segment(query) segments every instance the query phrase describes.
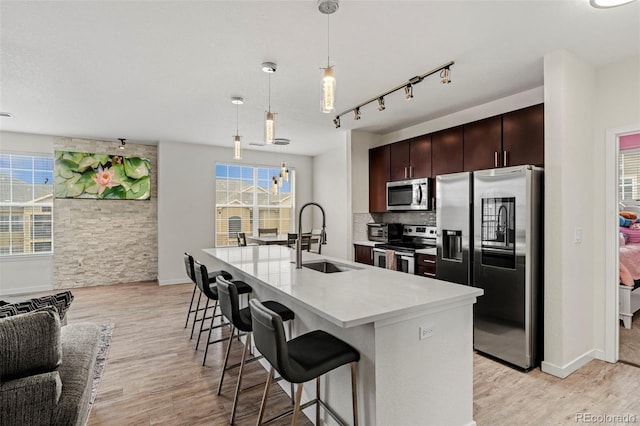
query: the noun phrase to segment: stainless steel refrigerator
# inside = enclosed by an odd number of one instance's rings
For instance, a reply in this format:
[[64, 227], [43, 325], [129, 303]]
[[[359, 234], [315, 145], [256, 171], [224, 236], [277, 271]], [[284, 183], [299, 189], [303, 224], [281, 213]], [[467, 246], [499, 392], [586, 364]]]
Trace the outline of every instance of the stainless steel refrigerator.
[[[512, 167], [474, 172], [468, 180], [470, 189], [461, 191], [471, 194], [472, 201], [467, 211], [462, 211], [459, 200], [461, 192], [459, 175], [437, 177], [437, 221], [438, 225], [437, 250], [437, 278], [460, 283], [456, 278], [469, 273], [469, 284], [484, 289], [484, 295], [480, 297], [474, 307], [474, 349], [525, 369], [538, 365], [541, 339], [542, 243], [542, 169], [531, 166]], [[457, 236], [449, 231], [461, 230], [461, 260], [464, 260], [464, 219], [468, 214], [470, 231], [474, 237], [469, 239], [470, 262], [458, 261], [459, 271], [453, 273], [448, 270], [455, 264], [449, 258], [451, 239], [455, 240]], [[460, 223], [451, 223], [455, 218], [459, 218]], [[439, 273], [442, 264], [444, 274]]]

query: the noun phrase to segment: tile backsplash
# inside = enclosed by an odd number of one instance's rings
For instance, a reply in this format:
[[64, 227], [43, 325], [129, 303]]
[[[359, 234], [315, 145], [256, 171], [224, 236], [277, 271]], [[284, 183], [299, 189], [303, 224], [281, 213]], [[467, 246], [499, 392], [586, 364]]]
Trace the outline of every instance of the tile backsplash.
[[422, 211], [420, 212], [392, 212], [376, 214], [371, 215], [375, 222], [386, 223], [398, 223], [416, 225], [436, 226], [436, 213], [433, 211]]
[[400, 212], [378, 213], [368, 214], [370, 213], [353, 213], [353, 241], [364, 241], [368, 240], [367, 235], [367, 223], [375, 222], [378, 223], [398, 223], [414, 225], [419, 225], [436, 226], [436, 215], [435, 211], [422, 211], [420, 212]]

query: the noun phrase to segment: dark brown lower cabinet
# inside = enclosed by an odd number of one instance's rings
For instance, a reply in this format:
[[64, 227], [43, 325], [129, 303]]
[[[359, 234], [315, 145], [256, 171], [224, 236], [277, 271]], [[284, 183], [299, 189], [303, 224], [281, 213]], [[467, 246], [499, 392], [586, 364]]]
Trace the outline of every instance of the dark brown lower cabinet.
[[354, 260], [356, 262], [365, 264], [369, 265], [373, 265], [373, 247], [361, 245], [354, 244], [355, 253]]
[[436, 278], [436, 255], [416, 254], [415, 259], [415, 274], [431, 278]]

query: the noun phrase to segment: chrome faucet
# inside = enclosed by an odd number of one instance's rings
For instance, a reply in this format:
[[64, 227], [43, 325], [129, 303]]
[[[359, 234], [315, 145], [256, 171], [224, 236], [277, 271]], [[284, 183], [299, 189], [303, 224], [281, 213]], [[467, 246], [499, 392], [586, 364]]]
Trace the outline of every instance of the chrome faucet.
[[301, 269], [302, 267], [302, 214], [304, 210], [307, 206], [314, 205], [321, 209], [322, 215], [322, 228], [319, 241], [318, 250], [318, 254], [321, 254], [321, 249], [322, 245], [326, 245], [326, 216], [323, 207], [318, 204], [314, 202], [310, 202], [303, 205], [300, 209], [298, 219], [298, 232], [296, 242], [296, 269]]

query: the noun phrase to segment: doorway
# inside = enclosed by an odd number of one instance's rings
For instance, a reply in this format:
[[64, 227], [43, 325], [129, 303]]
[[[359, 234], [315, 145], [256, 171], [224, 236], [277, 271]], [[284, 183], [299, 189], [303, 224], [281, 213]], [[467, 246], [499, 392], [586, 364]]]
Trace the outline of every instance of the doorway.
[[619, 268], [619, 233], [618, 229], [619, 183], [619, 165], [620, 137], [640, 132], [640, 124], [628, 126], [607, 130], [605, 144], [605, 188], [610, 188], [605, 194], [605, 290], [604, 294], [605, 298], [605, 360], [614, 363], [619, 360], [619, 299], [618, 286], [612, 283], [620, 283]]

